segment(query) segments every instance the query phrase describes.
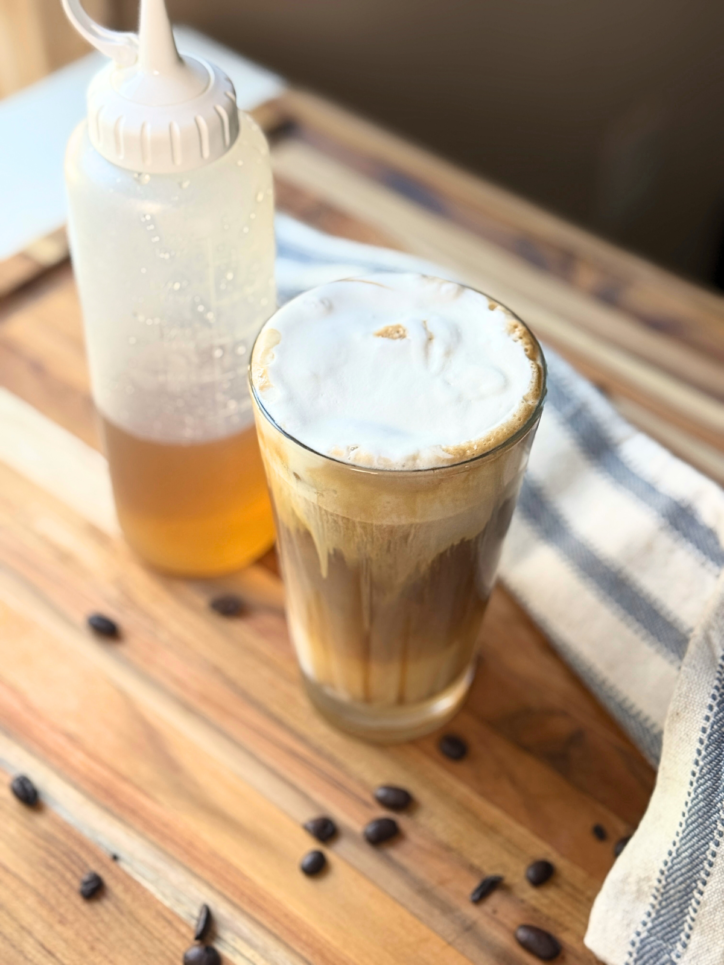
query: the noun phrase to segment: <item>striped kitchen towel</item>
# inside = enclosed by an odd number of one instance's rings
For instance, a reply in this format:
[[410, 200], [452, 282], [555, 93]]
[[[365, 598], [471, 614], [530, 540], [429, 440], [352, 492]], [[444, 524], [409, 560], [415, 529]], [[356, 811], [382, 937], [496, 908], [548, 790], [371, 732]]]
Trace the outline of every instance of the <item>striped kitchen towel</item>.
[[[651, 762], [660, 765], [655, 793], [638, 831], [612, 870], [595, 904], [586, 943], [606, 965], [724, 965], [724, 927], [720, 911], [724, 901], [724, 741], [724, 551], [724, 491], [621, 418], [601, 394], [549, 348], [545, 349], [549, 370], [548, 396], [518, 506], [506, 543], [500, 575], [564, 657], [632, 737]], [[279, 294], [282, 301], [320, 283], [373, 271], [404, 270], [451, 274], [411, 256], [324, 235], [280, 214], [277, 219]]]

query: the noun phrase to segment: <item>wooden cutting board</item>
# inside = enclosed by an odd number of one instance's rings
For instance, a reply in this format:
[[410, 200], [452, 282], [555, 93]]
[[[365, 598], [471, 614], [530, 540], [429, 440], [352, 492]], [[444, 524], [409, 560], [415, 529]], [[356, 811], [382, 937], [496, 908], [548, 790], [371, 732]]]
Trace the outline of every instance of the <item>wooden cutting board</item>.
[[[653, 771], [509, 596], [496, 589], [486, 619], [481, 669], [465, 708], [449, 728], [469, 740], [470, 754], [457, 764], [440, 755], [436, 736], [389, 748], [366, 745], [334, 731], [311, 710], [302, 692], [283, 617], [283, 590], [273, 556], [227, 579], [200, 584], [163, 578], [142, 566], [117, 534], [104, 458], [98, 453], [75, 287], [68, 262], [31, 272], [0, 303], [0, 616], [0, 765], [8, 775], [24, 771], [38, 784], [43, 804], [30, 811], [0, 788], [0, 960], [35, 963], [180, 963], [200, 902], [208, 902], [216, 918], [215, 943], [227, 962], [284, 965], [522, 964], [534, 960], [513, 941], [519, 923], [541, 925], [562, 939], [566, 964], [594, 962], [581, 943], [592, 901], [613, 859], [613, 843], [636, 826], [652, 789]], [[716, 468], [724, 463], [716, 430], [722, 411], [713, 372], [724, 356], [724, 338], [713, 323], [722, 302], [604, 245], [515, 199], [309, 97], [293, 94], [267, 116], [288, 121], [275, 135], [279, 206], [312, 224], [345, 236], [411, 250], [451, 265], [526, 304], [534, 324], [610, 391]], [[366, 822], [381, 813], [371, 794], [381, 782], [409, 788], [417, 804], [400, 818], [402, 838], [375, 850], [360, 835]], [[326, 849], [330, 868], [317, 879], [304, 878], [298, 860], [314, 843], [300, 825], [320, 813], [333, 816], [341, 832]], [[90, 611], [108, 613], [123, 627], [117, 643], [95, 639], [84, 625]], [[226, 620], [209, 610], [209, 599], [223, 589], [240, 593], [247, 606], [242, 616]], [[534, 890], [523, 877], [528, 862], [548, 857], [558, 869], [549, 884]], [[87, 904], [76, 894], [79, 878], [92, 868], [107, 881], [103, 895]], [[467, 898], [483, 874], [504, 874], [506, 885], [478, 906]], [[670, 318], [696, 318], [683, 334], [645, 321], [659, 313], [662, 283]], [[606, 842], [591, 834], [594, 823], [607, 829]]]

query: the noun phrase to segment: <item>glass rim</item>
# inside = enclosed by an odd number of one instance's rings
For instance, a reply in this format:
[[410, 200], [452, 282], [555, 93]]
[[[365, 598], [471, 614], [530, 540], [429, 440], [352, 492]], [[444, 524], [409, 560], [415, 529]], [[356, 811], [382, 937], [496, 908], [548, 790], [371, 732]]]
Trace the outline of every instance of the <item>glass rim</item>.
[[[260, 411], [273, 428], [290, 441], [316, 456], [358, 472], [373, 474], [386, 473], [400, 476], [404, 474], [438, 473], [464, 467], [497, 454], [512, 446], [527, 434], [540, 417], [547, 394], [547, 363], [540, 343], [526, 322], [502, 302], [492, 296], [473, 287], [459, 282], [454, 283], [475, 292], [490, 300], [494, 301], [523, 326], [537, 348], [541, 371], [541, 386], [540, 395], [535, 407], [526, 420], [513, 434], [492, 448], [453, 463], [410, 469], [400, 469], [359, 465], [318, 451], [295, 437], [280, 426], [267, 410], [257, 393], [252, 374], [252, 368], [254, 353], [262, 332], [271, 322], [279, 311], [291, 302], [324, 285], [319, 285], [300, 293], [278, 308], [261, 327], [254, 340], [250, 354], [247, 369], [247, 377], [252, 398]], [[439, 277], [415, 272], [392, 271], [394, 272], [378, 272], [392, 275], [417, 274], [424, 278], [435, 278]], [[354, 276], [335, 281], [355, 281]]]

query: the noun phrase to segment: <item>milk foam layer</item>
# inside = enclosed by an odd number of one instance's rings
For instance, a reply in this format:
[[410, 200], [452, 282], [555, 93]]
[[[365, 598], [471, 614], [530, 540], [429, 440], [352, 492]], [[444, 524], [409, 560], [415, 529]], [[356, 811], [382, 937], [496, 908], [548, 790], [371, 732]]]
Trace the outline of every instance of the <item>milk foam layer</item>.
[[261, 403], [279, 427], [312, 450], [349, 463], [378, 468], [413, 469], [449, 465], [490, 450], [514, 434], [527, 421], [539, 402], [542, 383], [542, 365], [539, 348], [527, 329], [509, 311], [482, 294], [449, 281], [413, 274], [379, 274], [330, 283], [296, 298], [281, 309], [263, 328], [252, 358], [252, 378]]

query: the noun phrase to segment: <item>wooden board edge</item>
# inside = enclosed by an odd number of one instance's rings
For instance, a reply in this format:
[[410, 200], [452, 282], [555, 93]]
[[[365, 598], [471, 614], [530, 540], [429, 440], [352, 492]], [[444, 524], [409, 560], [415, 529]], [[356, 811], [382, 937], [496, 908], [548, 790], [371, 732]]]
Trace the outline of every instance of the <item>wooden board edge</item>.
[[578, 250], [600, 264], [608, 266], [622, 274], [638, 276], [640, 280], [670, 293], [672, 297], [695, 304], [700, 310], [724, 316], [724, 297], [662, 267], [634, 252], [627, 250], [486, 178], [463, 167], [424, 147], [309, 90], [293, 87], [285, 94], [285, 106], [291, 120], [333, 136], [341, 141], [359, 143], [362, 139], [375, 148], [421, 170], [432, 171], [450, 181], [451, 190], [482, 201], [494, 211], [505, 211], [511, 220], [531, 226], [570, 249]]

